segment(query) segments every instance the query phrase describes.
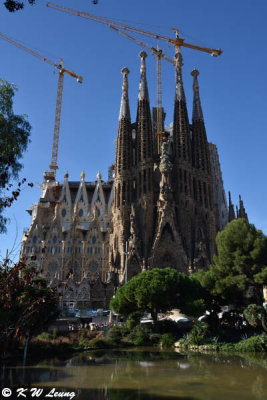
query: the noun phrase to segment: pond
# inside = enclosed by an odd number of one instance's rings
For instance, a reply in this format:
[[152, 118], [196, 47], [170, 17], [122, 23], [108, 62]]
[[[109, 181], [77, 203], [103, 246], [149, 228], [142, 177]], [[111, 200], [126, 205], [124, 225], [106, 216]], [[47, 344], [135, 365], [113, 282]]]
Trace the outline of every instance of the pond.
[[[42, 399], [49, 398], [71, 398], [85, 400], [158, 400], [162, 399], [201, 400], [267, 400], [267, 356], [262, 354], [256, 355], [248, 354], [236, 355], [185, 353], [180, 353], [173, 351], [163, 351], [149, 348], [90, 352], [83, 353], [64, 361], [55, 359], [41, 362], [24, 368], [22, 366], [4, 367], [0, 370], [1, 391], [9, 387], [13, 392], [4, 391], [2, 398], [25, 398], [38, 397]], [[25, 389], [19, 397], [17, 391], [20, 387]], [[34, 393], [33, 388], [42, 388], [42, 392]]]

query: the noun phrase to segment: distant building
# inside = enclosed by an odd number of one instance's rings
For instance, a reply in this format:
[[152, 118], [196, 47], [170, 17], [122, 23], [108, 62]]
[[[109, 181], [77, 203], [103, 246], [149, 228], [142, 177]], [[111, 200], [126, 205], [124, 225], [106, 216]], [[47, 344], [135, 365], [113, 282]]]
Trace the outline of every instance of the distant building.
[[109, 238], [108, 231], [112, 216], [113, 184], [112, 180], [103, 183], [100, 172], [95, 182], [85, 182], [85, 174], [81, 173], [81, 182], [68, 182], [68, 173], [66, 173], [63, 185], [53, 181], [47, 181], [43, 183], [41, 196], [37, 204], [33, 205], [30, 213], [32, 217], [31, 226], [23, 236], [21, 250], [21, 258], [31, 265], [37, 268], [52, 286], [56, 286], [62, 297], [62, 305], [69, 307], [76, 307], [80, 305], [94, 308], [107, 306], [114, 290], [106, 285], [109, 269], [108, 261], [109, 253]]

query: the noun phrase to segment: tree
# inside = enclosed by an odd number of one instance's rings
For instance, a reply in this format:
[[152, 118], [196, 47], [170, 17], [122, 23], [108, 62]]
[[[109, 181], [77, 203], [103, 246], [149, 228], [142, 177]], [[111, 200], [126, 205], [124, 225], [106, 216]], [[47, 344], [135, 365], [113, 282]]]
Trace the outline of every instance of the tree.
[[249, 323], [253, 326], [256, 327], [261, 326], [267, 333], [267, 312], [266, 307], [254, 304], [250, 304], [244, 311], [244, 316]]
[[191, 315], [201, 314], [205, 308], [204, 293], [198, 281], [183, 274], [178, 272], [174, 269], [170, 268], [160, 269], [156, 268], [149, 271], [142, 272], [134, 277], [117, 291], [115, 297], [111, 301], [110, 306], [116, 312], [127, 317], [134, 313], [141, 312], [139, 313], [150, 312], [154, 321], [157, 322], [157, 315], [159, 311], [164, 312], [178, 307], [181, 311]]
[[254, 225], [249, 224], [245, 219], [238, 219], [230, 222], [225, 229], [217, 234], [216, 241], [218, 254], [214, 256], [214, 263], [207, 272], [201, 271], [196, 274], [201, 283], [211, 294], [215, 302], [221, 305], [230, 304], [235, 305], [237, 309], [242, 309], [252, 302], [259, 305], [263, 304], [263, 285], [267, 285], [267, 238], [263, 235], [262, 231], [256, 229]]
[[[0, 234], [6, 230], [5, 226], [7, 221], [2, 215], [4, 208], [12, 203], [8, 202], [6, 196], [3, 192], [10, 189], [8, 186], [11, 178], [18, 179], [18, 173], [21, 169], [22, 165], [19, 161], [28, 145], [31, 127], [25, 115], [15, 115], [13, 109], [13, 98], [17, 89], [15, 86], [1, 79], [0, 80]], [[20, 191], [16, 190], [11, 193], [13, 195], [10, 197], [16, 199]]]
[[[6, 0], [4, 3], [4, 5], [9, 12], [14, 12], [20, 10], [24, 8], [24, 1], [10, 0]], [[35, 4], [35, 0], [28, 0], [28, 3], [32, 5]]]
[[[24, 5], [25, 1], [11, 0], [6, 0], [4, 3], [4, 5], [9, 12], [14, 12], [20, 10], [24, 8]], [[33, 5], [34, 3], [35, 5], [36, 0], [27, 0], [29, 4]], [[96, 5], [97, 3], [98, 5], [98, 0], [92, 0], [92, 4]]]
[[45, 279], [41, 278], [35, 268], [26, 267], [23, 263], [19, 263], [11, 268], [4, 264], [0, 268], [0, 347], [2, 354], [10, 348], [16, 340], [26, 336], [33, 336], [47, 328], [52, 321], [57, 317], [58, 311], [57, 294], [47, 286]]

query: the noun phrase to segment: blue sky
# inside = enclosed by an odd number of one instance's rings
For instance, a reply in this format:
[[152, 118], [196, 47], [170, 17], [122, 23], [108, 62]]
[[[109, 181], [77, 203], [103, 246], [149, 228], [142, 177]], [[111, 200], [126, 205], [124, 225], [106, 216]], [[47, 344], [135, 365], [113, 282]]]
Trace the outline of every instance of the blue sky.
[[[122, 20], [126, 23], [172, 36], [171, 28], [179, 28], [188, 42], [205, 46], [224, 49], [221, 57], [214, 58], [205, 53], [183, 48], [184, 64], [184, 83], [190, 118], [192, 110], [192, 79], [190, 72], [195, 67], [199, 69], [200, 92], [208, 137], [218, 148], [226, 191], [231, 190], [233, 202], [237, 202], [239, 192], [242, 196], [250, 221], [267, 234], [267, 218], [266, 153], [267, 149], [266, 114], [267, 107], [266, 48], [267, 31], [266, 24], [267, 4], [266, 0], [99, 0], [99, 5], [93, 5], [91, 0], [57, 0], [58, 4], [107, 17]], [[13, 14], [8, 13], [1, 4], [1, 32], [21, 42], [57, 62], [61, 56], [66, 67], [83, 76], [85, 82], [81, 85], [66, 74], [64, 84], [57, 178], [62, 181], [65, 170], [69, 171], [69, 180], [78, 180], [83, 169], [86, 174], [86, 180], [94, 180], [99, 169], [106, 180], [108, 166], [114, 161], [115, 153], [114, 142], [117, 132], [122, 80], [121, 70], [125, 65], [130, 69], [129, 82], [129, 91], [132, 120], [135, 121], [139, 77], [140, 61], [138, 54], [141, 48], [103, 25], [47, 8], [44, 0], [36, 0], [36, 6], [26, 6], [24, 10]], [[5, 214], [11, 219], [7, 235], [1, 235], [0, 256], [4, 255], [7, 248], [11, 249], [16, 237], [18, 245], [24, 228], [30, 225], [30, 217], [25, 211], [31, 204], [37, 202], [40, 192], [38, 185], [43, 180], [43, 172], [50, 165], [57, 86], [57, 74], [51, 66], [0, 39], [0, 77], [17, 85], [18, 89], [14, 103], [15, 113], [26, 113], [32, 126], [31, 142], [23, 160], [24, 168], [19, 175], [34, 183], [34, 188], [25, 188], [18, 200]], [[171, 123], [173, 116], [174, 82], [174, 71], [171, 64], [162, 62], [163, 105], [167, 113], [166, 124]], [[150, 54], [147, 60], [147, 73], [151, 106], [156, 105], [156, 60]], [[173, 57], [173, 49], [159, 42], [167, 55]], [[144, 38], [145, 43], [155, 46], [157, 42]]]

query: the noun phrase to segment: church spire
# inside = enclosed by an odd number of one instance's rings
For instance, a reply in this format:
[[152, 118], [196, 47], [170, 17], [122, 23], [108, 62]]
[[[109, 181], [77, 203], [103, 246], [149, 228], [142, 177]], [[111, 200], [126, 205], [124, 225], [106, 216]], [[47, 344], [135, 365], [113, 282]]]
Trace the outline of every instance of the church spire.
[[188, 116], [186, 101], [183, 84], [182, 75], [182, 54], [179, 52], [175, 54], [175, 95], [174, 116], [173, 131], [174, 151], [176, 155], [176, 161], [181, 160], [185, 161], [191, 164], [191, 153], [190, 132]]
[[139, 88], [139, 92], [138, 99], [141, 100], [145, 100], [149, 101], [148, 89], [147, 85], [146, 72], [146, 64], [145, 60], [147, 56], [147, 54], [145, 51], [141, 51], [139, 55], [141, 59], [141, 63], [140, 74], [141, 74]]
[[191, 73], [194, 79], [193, 80], [193, 90], [194, 94], [193, 105], [193, 111], [192, 120], [204, 120], [203, 115], [200, 98], [199, 93], [199, 88], [198, 79], [199, 71], [196, 69], [194, 69]]
[[186, 101], [185, 96], [183, 84], [182, 75], [182, 65], [183, 67], [182, 54], [179, 52], [175, 54], [175, 61], [176, 65], [175, 66], [175, 100], [184, 101]]
[[200, 99], [199, 93], [199, 89], [198, 78], [199, 72], [196, 68], [190, 73], [193, 77], [193, 89], [194, 95], [193, 104], [192, 127], [192, 154], [193, 166], [209, 174], [211, 172], [210, 161], [209, 148], [206, 133], [203, 115]]
[[236, 219], [234, 208], [234, 206], [231, 199], [231, 193], [230, 191], [228, 192], [229, 198], [229, 207], [228, 222], [230, 222], [235, 219]]
[[238, 216], [239, 218], [243, 218], [247, 220], [248, 222], [248, 218], [244, 205], [242, 198], [241, 200], [241, 195], [239, 195], [239, 211]]
[[139, 91], [138, 98], [137, 123], [137, 139], [138, 157], [138, 161], [143, 162], [148, 160], [152, 158], [153, 152], [152, 124], [151, 118], [149, 98], [147, 83], [146, 74], [146, 65], [145, 60], [148, 54], [143, 50], [139, 55], [141, 59], [140, 78]]
[[122, 95], [121, 102], [120, 112], [119, 116], [119, 120], [121, 120], [123, 118], [128, 119], [130, 122], [130, 110], [129, 106], [128, 89], [128, 77], [127, 77], [130, 72], [127, 67], [123, 68], [121, 72], [123, 75]]
[[127, 76], [130, 72], [127, 68], [123, 68], [121, 72], [123, 76], [122, 94], [120, 111], [119, 118], [119, 125], [117, 138], [116, 155], [116, 174], [118, 175], [122, 173], [127, 171], [130, 167], [130, 147], [131, 143], [130, 138], [130, 127], [131, 123], [128, 93], [128, 80]]

